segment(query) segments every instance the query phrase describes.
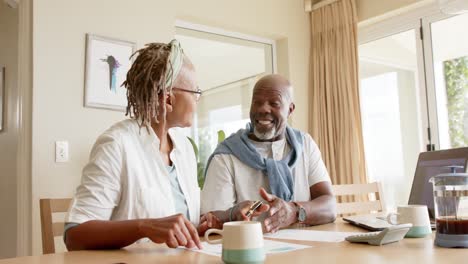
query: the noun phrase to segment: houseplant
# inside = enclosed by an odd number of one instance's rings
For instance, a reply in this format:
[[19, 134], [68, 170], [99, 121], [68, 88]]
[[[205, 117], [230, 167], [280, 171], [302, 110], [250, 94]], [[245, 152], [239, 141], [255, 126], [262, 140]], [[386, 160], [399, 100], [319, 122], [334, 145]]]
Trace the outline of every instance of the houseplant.
[[[203, 188], [203, 186], [205, 178], [205, 172], [206, 164], [202, 161], [201, 161], [199, 153], [199, 149], [197, 145], [194, 140], [190, 137], [187, 137], [192, 145], [197, 161], [197, 177], [198, 183], [200, 188]], [[217, 140], [218, 144], [224, 140], [225, 138], [225, 133], [222, 129], [217, 132]]]

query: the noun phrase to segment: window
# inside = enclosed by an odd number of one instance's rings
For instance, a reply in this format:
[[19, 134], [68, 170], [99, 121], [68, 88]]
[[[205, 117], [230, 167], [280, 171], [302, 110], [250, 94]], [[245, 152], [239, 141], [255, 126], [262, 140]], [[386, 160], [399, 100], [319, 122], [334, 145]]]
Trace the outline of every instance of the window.
[[274, 54], [275, 46], [274, 41], [220, 30], [203, 26], [179, 22], [176, 28], [176, 38], [180, 41], [184, 51], [192, 61], [196, 68], [199, 86], [203, 93], [198, 105], [197, 113], [191, 130], [186, 133], [197, 143], [199, 154], [199, 184], [202, 176], [206, 161], [214, 150], [218, 142], [218, 131], [222, 129], [227, 137], [246, 125], [249, 120], [249, 114], [252, 91], [256, 81], [263, 76], [274, 72], [275, 59]]
[[468, 35], [464, 33], [468, 24], [468, 13], [457, 15], [441, 14], [436, 5], [430, 5], [417, 10], [367, 26], [359, 27], [359, 42], [360, 96], [364, 143], [369, 181], [382, 181], [388, 209], [392, 209], [398, 205], [407, 203], [412, 184], [417, 160], [419, 153], [424, 151], [468, 146]]
[[437, 119], [434, 123], [438, 125], [439, 144], [441, 149], [455, 148], [468, 146], [468, 36], [465, 32], [468, 24], [468, 13], [438, 20], [428, 20], [426, 24], [430, 28], [431, 36], [427, 40], [427, 46], [431, 47], [432, 54], [433, 79], [435, 91], [435, 100], [434, 104], [436, 109]]
[[[360, 89], [360, 96], [364, 144], [369, 182], [380, 181], [383, 187], [387, 204], [391, 207], [406, 203], [413, 177], [415, 164], [419, 153], [423, 146], [421, 131], [422, 127], [419, 112], [420, 105], [418, 97], [419, 92], [415, 30], [409, 30], [359, 45]], [[401, 189], [397, 186], [405, 186]]]

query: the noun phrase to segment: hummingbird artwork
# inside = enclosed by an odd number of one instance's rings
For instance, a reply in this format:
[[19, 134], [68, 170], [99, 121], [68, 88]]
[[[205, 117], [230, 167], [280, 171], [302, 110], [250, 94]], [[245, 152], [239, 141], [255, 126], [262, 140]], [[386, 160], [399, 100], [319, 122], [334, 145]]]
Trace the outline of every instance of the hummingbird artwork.
[[101, 61], [105, 62], [108, 64], [109, 70], [109, 87], [111, 91], [112, 92], [117, 93], [116, 82], [117, 82], [116, 78], [117, 72], [118, 69], [121, 65], [117, 59], [114, 56], [110, 55], [109, 55], [105, 58], [101, 59]]

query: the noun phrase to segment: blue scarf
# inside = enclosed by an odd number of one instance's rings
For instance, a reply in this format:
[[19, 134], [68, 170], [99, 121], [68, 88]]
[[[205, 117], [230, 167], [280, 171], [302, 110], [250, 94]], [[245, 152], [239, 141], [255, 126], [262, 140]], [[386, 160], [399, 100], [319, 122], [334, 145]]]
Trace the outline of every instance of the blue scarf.
[[256, 148], [250, 141], [248, 137], [253, 131], [251, 124], [249, 122], [246, 129], [241, 129], [219, 144], [208, 160], [207, 165], [207, 169], [213, 157], [218, 154], [229, 154], [233, 155], [246, 165], [257, 170], [260, 170], [268, 176], [271, 192], [276, 196], [286, 201], [291, 201], [294, 196], [292, 170], [299, 159], [303, 152], [303, 133], [288, 126], [286, 128], [286, 137], [287, 141], [291, 147], [291, 151], [281, 160], [275, 160], [271, 158], [264, 158], [257, 152]]

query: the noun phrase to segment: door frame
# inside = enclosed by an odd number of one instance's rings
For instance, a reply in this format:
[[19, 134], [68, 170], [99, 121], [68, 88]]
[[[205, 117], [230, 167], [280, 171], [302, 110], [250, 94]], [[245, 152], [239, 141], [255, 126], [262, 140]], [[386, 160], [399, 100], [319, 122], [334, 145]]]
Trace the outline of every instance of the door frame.
[[32, 174], [31, 170], [32, 164], [32, 104], [33, 70], [33, 0], [21, 0], [19, 4], [18, 61], [18, 124], [17, 167], [17, 249], [16, 256], [27, 256], [32, 254]]

